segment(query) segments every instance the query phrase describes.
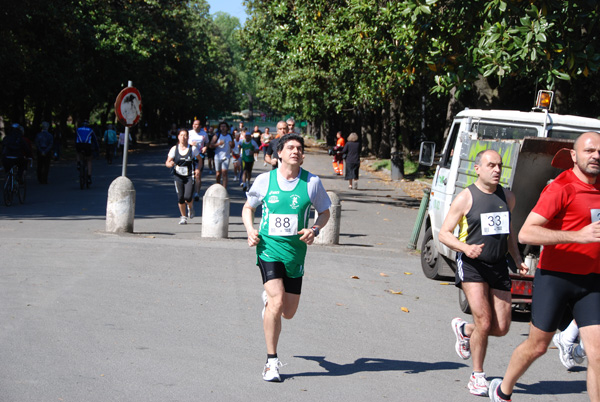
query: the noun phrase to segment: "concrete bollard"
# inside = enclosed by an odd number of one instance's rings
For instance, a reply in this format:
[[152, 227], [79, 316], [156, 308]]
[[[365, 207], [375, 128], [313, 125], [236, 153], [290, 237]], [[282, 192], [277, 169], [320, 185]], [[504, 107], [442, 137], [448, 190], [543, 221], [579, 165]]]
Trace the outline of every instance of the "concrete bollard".
[[223, 238], [227, 238], [229, 221], [230, 201], [227, 190], [220, 184], [212, 184], [206, 191], [203, 197], [202, 216], [202, 237]]
[[123, 232], [133, 233], [135, 209], [136, 193], [133, 184], [130, 179], [124, 176], [120, 176], [113, 181], [110, 186], [108, 192], [106, 219], [106, 231], [114, 233]]
[[[338, 195], [334, 192], [328, 191], [327, 193], [332, 203], [330, 207], [330, 217], [328, 222], [320, 232], [319, 236], [315, 238], [315, 244], [339, 244], [341, 209], [341, 204]], [[319, 214], [315, 213], [315, 221], [317, 218]]]

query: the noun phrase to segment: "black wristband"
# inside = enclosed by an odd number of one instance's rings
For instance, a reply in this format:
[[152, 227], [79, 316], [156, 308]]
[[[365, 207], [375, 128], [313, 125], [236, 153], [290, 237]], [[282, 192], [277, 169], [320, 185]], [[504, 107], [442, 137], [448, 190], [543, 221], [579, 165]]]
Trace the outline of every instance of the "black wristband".
[[314, 226], [310, 229], [314, 232], [314, 236], [317, 237], [319, 235], [320, 231], [319, 227], [315, 226]]

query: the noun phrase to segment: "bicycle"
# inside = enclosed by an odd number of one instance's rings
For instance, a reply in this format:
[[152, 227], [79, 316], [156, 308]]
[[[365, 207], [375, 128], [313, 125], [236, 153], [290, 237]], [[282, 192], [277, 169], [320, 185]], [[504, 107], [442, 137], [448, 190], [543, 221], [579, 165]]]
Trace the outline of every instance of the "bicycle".
[[4, 186], [3, 190], [3, 194], [4, 202], [6, 206], [10, 206], [13, 204], [13, 200], [16, 194], [18, 197], [20, 204], [24, 204], [26, 196], [26, 190], [25, 172], [24, 170], [22, 180], [21, 184], [17, 178], [18, 172], [18, 167], [15, 163], [8, 172], [6, 177]]
[[90, 187], [90, 182], [88, 179], [88, 171], [87, 162], [84, 157], [84, 161], [83, 163], [79, 163], [78, 167], [79, 173], [79, 177], [80, 189], [85, 189], [85, 188], [89, 189]]

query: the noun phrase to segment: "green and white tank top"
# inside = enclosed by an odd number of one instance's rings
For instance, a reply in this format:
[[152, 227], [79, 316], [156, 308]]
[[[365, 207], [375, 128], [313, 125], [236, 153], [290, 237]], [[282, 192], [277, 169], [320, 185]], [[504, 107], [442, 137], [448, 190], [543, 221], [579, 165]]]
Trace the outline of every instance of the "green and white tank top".
[[294, 189], [290, 191], [283, 191], [279, 186], [277, 180], [277, 170], [271, 170], [269, 178], [269, 186], [262, 203], [263, 213], [259, 231], [260, 241], [257, 247], [257, 256], [263, 260], [273, 262], [277, 261], [285, 263], [287, 274], [291, 279], [303, 276], [303, 267], [306, 254], [307, 246], [300, 238], [298, 231], [308, 227], [311, 203], [308, 191], [308, 171], [302, 170], [298, 181]]

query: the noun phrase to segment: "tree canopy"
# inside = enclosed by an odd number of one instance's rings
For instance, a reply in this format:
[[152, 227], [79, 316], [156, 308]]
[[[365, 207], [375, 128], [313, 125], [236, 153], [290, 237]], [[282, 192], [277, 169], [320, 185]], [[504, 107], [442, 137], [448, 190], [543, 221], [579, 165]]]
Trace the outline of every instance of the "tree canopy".
[[24, 0], [5, 4], [0, 12], [0, 66], [4, 96], [0, 98], [0, 114], [13, 121], [23, 124], [28, 122], [37, 128], [41, 119], [63, 121], [70, 115], [75, 121], [92, 117], [102, 122], [114, 119], [113, 104], [117, 95], [130, 79], [143, 95], [143, 121], [162, 126], [174, 122], [182, 124], [195, 117], [202, 117], [238, 107], [237, 82], [231, 63], [231, 46], [225, 36], [240, 28], [238, 19], [233, 17], [224, 31], [221, 23], [224, 17], [219, 16], [213, 21], [206, 1], [156, 0], [58, 0], [54, 1]]
[[190, 120], [258, 106], [308, 121], [310, 134], [333, 141], [333, 133], [340, 130], [362, 134], [364, 150], [385, 158], [398, 149], [410, 150], [423, 138], [441, 140], [449, 119], [462, 107], [527, 109], [539, 88], [556, 90], [556, 112], [597, 116], [594, 100], [600, 99], [600, 85], [596, 83], [600, 64], [598, 13], [600, 7], [596, 1], [450, 0], [244, 0], [249, 16], [243, 28], [237, 19], [221, 12], [210, 16], [207, 1], [155, 0], [27, 0], [7, 3], [0, 12], [0, 69], [3, 95], [0, 99], [0, 116], [37, 128], [42, 119], [65, 122], [70, 115], [75, 121], [91, 117], [103, 122], [112, 118], [113, 100], [129, 79], [139, 88], [143, 98], [143, 121], [158, 131], [174, 122], [185, 125]]
[[[385, 130], [380, 134], [383, 140], [397, 129], [383, 150], [375, 144], [369, 145], [374, 153], [388, 154], [397, 139], [417, 138], [426, 134], [432, 117], [438, 120], [449, 115], [440, 111], [440, 106], [455, 107], [457, 102], [473, 107], [501, 107], [530, 108], [536, 89], [562, 90], [557, 107], [576, 115], [578, 102], [569, 100], [582, 94], [581, 83], [596, 81], [600, 58], [598, 46], [598, 3], [593, 1], [572, 2], [555, 0], [532, 2], [516, 0], [511, 1], [359, 0], [304, 1], [284, 0], [245, 0], [250, 16], [243, 31], [243, 39], [252, 63], [258, 67], [258, 94], [275, 107], [311, 120], [332, 121], [341, 113], [352, 111], [344, 119], [356, 122], [358, 115], [360, 127], [366, 127], [365, 112], [371, 112], [379, 122], [369, 131]], [[422, 111], [415, 107], [415, 98], [421, 99]], [[438, 127], [429, 127], [430, 131], [444, 132]], [[427, 116], [429, 123], [417, 124]]]

